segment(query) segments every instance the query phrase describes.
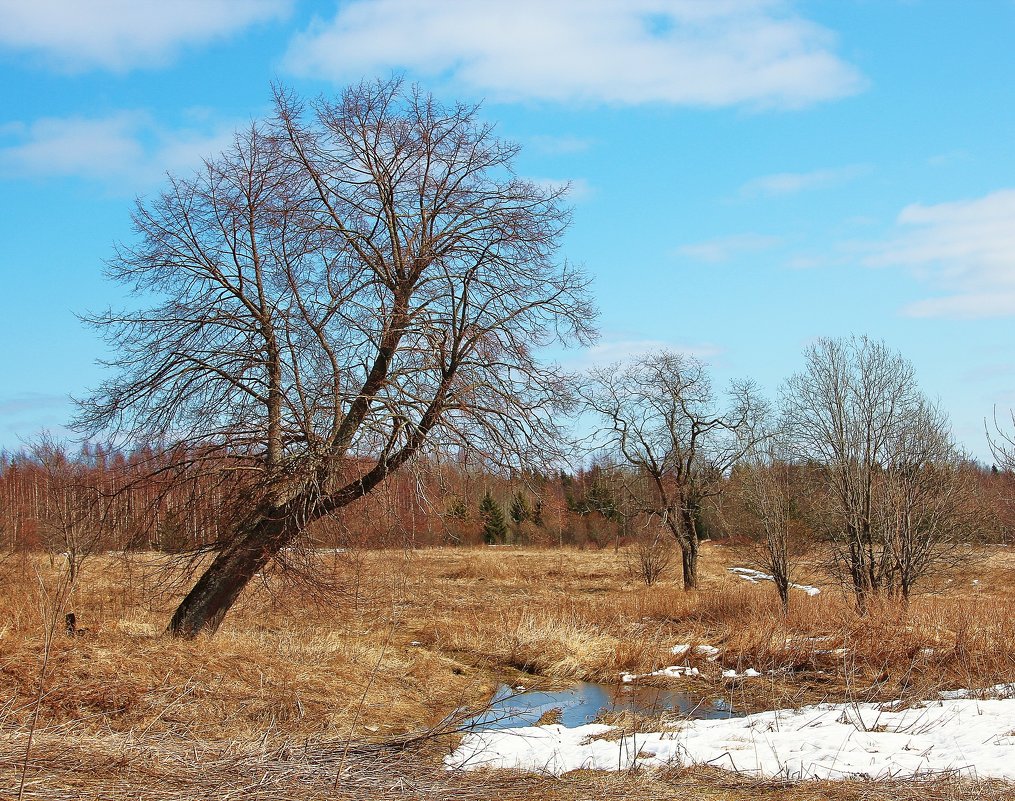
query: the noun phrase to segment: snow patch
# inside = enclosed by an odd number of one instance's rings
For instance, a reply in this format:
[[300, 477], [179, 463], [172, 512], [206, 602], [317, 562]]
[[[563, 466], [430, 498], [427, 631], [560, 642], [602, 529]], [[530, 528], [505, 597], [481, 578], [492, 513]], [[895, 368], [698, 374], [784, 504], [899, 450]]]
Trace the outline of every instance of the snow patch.
[[444, 759], [447, 769], [499, 768], [518, 769], [557, 776], [581, 768], [616, 771], [641, 766], [708, 764], [748, 774], [789, 779], [906, 778], [950, 772], [981, 778], [990, 777], [1015, 780], [1015, 699], [1001, 700], [956, 699], [935, 701], [904, 709], [875, 704], [828, 704], [760, 713], [741, 718], [686, 721], [671, 731], [630, 734], [607, 740], [603, 737], [617, 731], [598, 723], [571, 728], [555, 725], [484, 731], [465, 735], [458, 749]]
[[700, 676], [700, 672], [698, 668], [684, 665], [669, 666], [646, 674], [621, 673], [621, 678], [622, 682], [629, 683], [637, 681], [644, 678], [655, 677], [674, 678]]
[[[730, 567], [729, 571], [752, 583], [757, 583], [763, 581], [774, 581], [774, 577], [771, 574], [767, 574], [757, 570], [743, 567]], [[790, 588], [801, 590], [808, 595], [813, 596], [820, 593], [820, 589], [812, 586], [789, 583]]]
[[733, 679], [740, 678], [754, 678], [762, 676], [762, 673], [753, 668], [748, 668], [742, 673], [738, 673], [736, 670], [730, 669], [723, 670], [722, 675], [723, 678]]
[[684, 656], [693, 651], [694, 654], [704, 656], [710, 661], [715, 661], [722, 651], [717, 647], [707, 644], [698, 645], [693, 648], [690, 644], [679, 644], [671, 647], [671, 653], [676, 656]]
[[948, 700], [978, 698], [1011, 699], [1015, 698], [1015, 683], [999, 684], [988, 688], [972, 690], [968, 689], [947, 690], [939, 692], [939, 697]]

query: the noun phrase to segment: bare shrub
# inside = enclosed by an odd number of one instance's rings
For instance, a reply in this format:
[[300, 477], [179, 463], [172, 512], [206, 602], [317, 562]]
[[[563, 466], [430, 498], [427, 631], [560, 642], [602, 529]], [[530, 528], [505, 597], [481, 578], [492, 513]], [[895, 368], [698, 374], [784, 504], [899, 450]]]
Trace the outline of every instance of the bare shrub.
[[655, 584], [668, 570], [673, 554], [670, 538], [658, 527], [654, 527], [651, 534], [642, 533], [636, 541], [634, 547], [627, 551], [627, 565], [629, 574], [640, 579], [648, 586]]

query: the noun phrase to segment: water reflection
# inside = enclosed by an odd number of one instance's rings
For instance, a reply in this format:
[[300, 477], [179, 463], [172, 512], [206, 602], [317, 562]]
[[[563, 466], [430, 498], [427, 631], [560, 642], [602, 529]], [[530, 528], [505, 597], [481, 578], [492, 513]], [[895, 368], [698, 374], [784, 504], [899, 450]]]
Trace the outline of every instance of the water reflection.
[[583, 682], [566, 690], [556, 691], [517, 691], [507, 685], [500, 685], [493, 697], [489, 709], [469, 721], [469, 725], [479, 729], [488, 729], [529, 726], [536, 724], [544, 714], [556, 709], [561, 711], [560, 723], [569, 728], [592, 722], [602, 712], [630, 712], [643, 715], [654, 715], [667, 711], [673, 711], [694, 719], [725, 719], [739, 715], [724, 701], [705, 698], [697, 694], [670, 689], [625, 684], [612, 686]]

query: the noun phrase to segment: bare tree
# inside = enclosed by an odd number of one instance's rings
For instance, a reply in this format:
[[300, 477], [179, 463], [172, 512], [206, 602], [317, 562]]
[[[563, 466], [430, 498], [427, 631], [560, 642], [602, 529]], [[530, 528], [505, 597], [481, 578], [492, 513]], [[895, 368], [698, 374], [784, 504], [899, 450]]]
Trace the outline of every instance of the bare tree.
[[47, 436], [43, 436], [30, 448], [28, 455], [41, 469], [41, 496], [36, 523], [43, 543], [52, 559], [59, 558], [66, 561], [67, 573], [67, 585], [70, 590], [76, 587], [81, 567], [90, 556], [103, 546], [107, 531], [107, 517], [110, 505], [110, 492], [98, 483], [85, 459], [75, 460], [68, 458], [65, 449]]
[[905, 596], [952, 533], [957, 489], [954, 482], [959, 456], [950, 435], [946, 418], [928, 403], [918, 389], [911, 364], [884, 344], [864, 337], [845, 340], [821, 339], [805, 352], [806, 368], [786, 382], [783, 393], [784, 423], [795, 457], [821, 465], [828, 475], [830, 531], [839, 548], [837, 555], [847, 574], [859, 609], [864, 612], [870, 594], [900, 589]]
[[793, 562], [805, 547], [801, 533], [806, 502], [804, 497], [808, 490], [805, 474], [807, 468], [794, 464], [788, 459], [783, 439], [778, 431], [752, 448], [738, 469], [736, 488], [760, 543], [759, 566], [773, 578], [784, 614], [788, 610]]
[[556, 340], [590, 341], [595, 314], [583, 273], [557, 260], [559, 242], [569, 220], [562, 193], [512, 176], [516, 146], [497, 139], [472, 106], [446, 106], [395, 81], [355, 85], [336, 99], [304, 104], [287, 92], [277, 91], [277, 117], [238, 134], [233, 145], [191, 179], [171, 178], [168, 190], [135, 210], [136, 244], [120, 248], [109, 268], [113, 278], [162, 299], [142, 311], [110, 312], [91, 319], [112, 344], [114, 375], [83, 403], [79, 422], [88, 430], [113, 430], [133, 441], [182, 443], [250, 477], [246, 508], [218, 544], [216, 556], [175, 612], [168, 630], [183, 637], [215, 629], [250, 578], [286, 547], [298, 542], [308, 525], [357, 500], [430, 448], [465, 446], [503, 460], [546, 453], [559, 438], [556, 420], [573, 395], [565, 373], [536, 361], [533, 349]]
[[705, 366], [697, 359], [665, 350], [618, 365], [592, 370], [583, 392], [587, 408], [605, 421], [597, 433], [603, 447], [615, 462], [636, 469], [627, 486], [628, 493], [637, 499], [636, 510], [655, 516], [669, 530], [681, 549], [684, 589], [696, 588], [702, 505], [722, 492], [726, 475], [754, 444], [760, 432], [757, 423], [764, 410], [750, 382], [732, 382], [728, 406], [722, 408], [713, 391]]
[[890, 448], [890, 460], [881, 478], [878, 508], [887, 563], [883, 580], [886, 590], [898, 593], [908, 601], [915, 583], [937, 564], [952, 562], [959, 539], [978, 524], [977, 514], [971, 514], [973, 489], [961, 455], [952, 439], [946, 415], [936, 407], [923, 402], [908, 419], [903, 422]]

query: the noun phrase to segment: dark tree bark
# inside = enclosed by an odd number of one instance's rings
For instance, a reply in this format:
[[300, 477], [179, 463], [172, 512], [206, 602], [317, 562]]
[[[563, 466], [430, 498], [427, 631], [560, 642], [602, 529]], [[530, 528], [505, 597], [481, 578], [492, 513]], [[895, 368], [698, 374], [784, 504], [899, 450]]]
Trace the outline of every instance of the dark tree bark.
[[700, 542], [696, 533], [680, 543], [682, 558], [682, 577], [684, 590], [693, 590], [698, 588], [698, 564], [699, 548]]
[[168, 630], [184, 637], [215, 629], [250, 579], [286, 547], [299, 545], [308, 526], [370, 492], [389, 475], [433, 451], [464, 446], [506, 466], [553, 454], [562, 439], [557, 421], [574, 403], [570, 378], [554, 366], [539, 364], [532, 351], [554, 341], [591, 341], [595, 314], [583, 273], [557, 261], [558, 246], [569, 219], [562, 192], [511, 177], [517, 147], [496, 139], [471, 106], [442, 106], [425, 94], [394, 81], [353, 86], [334, 101], [320, 100], [308, 108], [289, 93], [278, 91], [276, 118], [237, 135], [234, 145], [192, 179], [172, 179], [169, 190], [134, 213], [139, 243], [119, 250], [109, 269], [115, 279], [168, 298], [158, 307], [91, 318], [113, 345], [115, 375], [82, 404], [81, 426], [129, 440], [195, 449], [209, 465], [247, 477], [230, 532], [220, 540], [216, 555], [175, 614]]
[[268, 517], [258, 522], [246, 535], [232, 539], [220, 551], [177, 608], [169, 624], [169, 630], [174, 636], [193, 637], [202, 631], [215, 632], [226, 614], [250, 580], [267, 565], [271, 559], [293, 534], [287, 533], [284, 519]]
[[704, 365], [695, 359], [666, 351], [637, 358], [628, 364], [592, 370], [582, 392], [586, 407], [605, 422], [598, 433], [603, 447], [625, 480], [630, 505], [642, 514], [654, 517], [670, 532], [681, 549], [684, 587], [687, 591], [698, 587], [698, 557], [700, 545], [697, 517], [704, 503], [723, 492], [725, 475], [754, 445], [761, 434], [758, 423], [765, 410], [749, 382], [732, 383], [729, 409], [720, 409]]

